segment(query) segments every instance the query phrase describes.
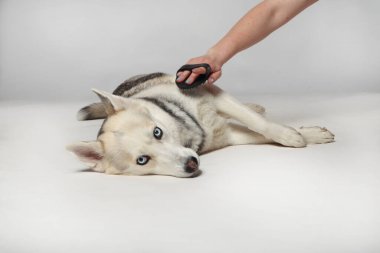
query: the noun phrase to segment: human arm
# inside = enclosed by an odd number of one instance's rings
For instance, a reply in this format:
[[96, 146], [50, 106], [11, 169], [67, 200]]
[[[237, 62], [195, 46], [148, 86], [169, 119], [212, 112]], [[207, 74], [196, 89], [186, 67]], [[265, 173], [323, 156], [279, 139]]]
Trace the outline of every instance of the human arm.
[[[187, 64], [207, 63], [211, 66], [212, 72], [208, 80], [209, 83], [212, 83], [219, 79], [222, 73], [222, 66], [230, 59], [239, 52], [252, 46], [262, 40], [274, 31], [286, 23], [306, 8], [316, 2], [318, 0], [264, 0], [250, 10], [234, 25], [228, 33], [202, 56], [190, 59]], [[195, 68], [192, 72], [186, 71], [179, 73], [177, 80], [181, 82], [187, 79], [186, 83], [191, 84], [199, 74], [203, 74], [206, 70], [203, 68]]]

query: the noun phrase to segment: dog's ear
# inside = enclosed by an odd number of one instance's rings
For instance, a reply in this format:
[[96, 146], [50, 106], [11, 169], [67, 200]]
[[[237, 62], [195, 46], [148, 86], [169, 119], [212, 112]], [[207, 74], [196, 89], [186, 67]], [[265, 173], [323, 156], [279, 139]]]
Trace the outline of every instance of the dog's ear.
[[92, 89], [93, 92], [96, 93], [102, 102], [106, 111], [107, 115], [111, 115], [118, 111], [119, 111], [125, 108], [125, 98], [118, 96], [102, 91], [96, 90], [98, 89]]
[[103, 159], [103, 155], [104, 153], [101, 145], [99, 141], [93, 141], [89, 142], [80, 142], [66, 146], [67, 150], [68, 150], [76, 154], [81, 161], [92, 164], [97, 164]]

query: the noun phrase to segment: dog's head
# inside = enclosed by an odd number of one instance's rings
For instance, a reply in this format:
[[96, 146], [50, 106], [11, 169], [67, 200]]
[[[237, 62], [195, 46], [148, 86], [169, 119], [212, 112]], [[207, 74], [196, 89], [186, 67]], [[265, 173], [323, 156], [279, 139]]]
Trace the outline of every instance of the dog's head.
[[101, 99], [108, 116], [104, 122], [96, 141], [80, 142], [66, 147], [78, 156], [80, 160], [92, 164], [95, 171], [111, 174], [142, 175], [150, 175], [154, 174], [163, 175], [169, 175], [179, 177], [192, 177], [197, 175], [201, 172], [198, 170], [199, 158], [194, 150], [182, 146], [174, 128], [173, 124], [165, 124], [154, 117], [147, 107], [138, 100], [131, 98], [126, 98], [95, 90], [94, 91]]

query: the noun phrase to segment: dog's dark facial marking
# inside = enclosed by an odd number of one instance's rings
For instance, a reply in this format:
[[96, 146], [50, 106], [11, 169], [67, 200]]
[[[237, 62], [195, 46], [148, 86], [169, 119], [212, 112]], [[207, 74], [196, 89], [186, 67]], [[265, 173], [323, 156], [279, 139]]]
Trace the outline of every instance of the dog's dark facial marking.
[[148, 101], [154, 104], [163, 110], [167, 113], [172, 117], [179, 121], [183, 124], [186, 124], [186, 120], [181, 117], [180, 117], [173, 111], [165, 105], [165, 103], [156, 98], [144, 97], [143, 100]]
[[[187, 135], [192, 137], [186, 141], [183, 146], [191, 148], [197, 152], [203, 149], [206, 136], [205, 132], [198, 122], [195, 117], [178, 103], [174, 101], [163, 98], [158, 98], [144, 97], [143, 100], [148, 101], [154, 104], [167, 113], [173, 118], [177, 120], [186, 130], [192, 133]], [[174, 110], [168, 106], [174, 107]], [[190, 121], [194, 124], [189, 124]]]
[[175, 101], [169, 101], [168, 99], [168, 102], [176, 106], [188, 116], [195, 124], [201, 132], [202, 136], [201, 141], [198, 145], [197, 151], [196, 149], [195, 151], [197, 152], [203, 148], [206, 136], [205, 132], [199, 123], [194, 116], [187, 111], [182, 105]]
[[189, 148], [191, 148], [193, 144], [191, 140], [188, 140], [184, 143], [184, 147]]
[[99, 130], [97, 136], [98, 137], [105, 132], [104, 131], [103, 129], [105, 124], [108, 119], [107, 117], [103, 122], [100, 129]]

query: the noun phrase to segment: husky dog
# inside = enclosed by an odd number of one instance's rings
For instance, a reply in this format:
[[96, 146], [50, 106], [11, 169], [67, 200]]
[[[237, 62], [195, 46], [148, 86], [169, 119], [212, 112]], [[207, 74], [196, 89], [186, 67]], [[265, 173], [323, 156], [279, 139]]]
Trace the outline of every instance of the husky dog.
[[143, 175], [153, 174], [168, 175], [179, 177], [193, 177], [200, 174], [199, 165], [199, 155], [204, 153], [231, 145], [276, 143], [289, 147], [304, 147], [308, 144], [327, 143], [334, 141], [334, 135], [325, 128], [317, 127], [303, 127], [297, 130], [287, 126], [268, 121], [263, 115], [265, 109], [258, 105], [247, 105], [241, 103], [216, 86], [207, 84], [195, 89], [187, 90], [179, 90], [175, 84], [175, 76], [162, 73], [155, 73], [132, 77], [120, 85], [112, 94], [93, 89], [102, 102], [92, 104], [81, 109], [77, 116], [78, 120], [105, 119], [98, 133], [97, 140], [88, 142], [80, 142], [66, 147], [78, 156], [80, 160], [93, 165], [93, 170], [110, 174]]

